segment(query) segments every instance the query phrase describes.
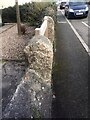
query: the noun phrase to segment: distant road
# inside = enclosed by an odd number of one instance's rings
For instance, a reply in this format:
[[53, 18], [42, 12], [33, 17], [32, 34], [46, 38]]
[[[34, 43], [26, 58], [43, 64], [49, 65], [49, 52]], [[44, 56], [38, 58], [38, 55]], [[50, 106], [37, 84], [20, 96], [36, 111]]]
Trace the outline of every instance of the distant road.
[[[67, 20], [67, 19], [66, 17], [66, 22], [69, 23], [70, 26], [76, 35], [79, 39], [83, 46], [85, 48], [89, 55], [90, 55], [90, 41], [89, 36], [90, 32], [89, 34], [90, 28], [90, 22], [89, 24], [90, 18], [90, 13], [89, 11], [88, 17], [83, 19], [75, 19]], [[64, 10], [62, 10], [60, 11], [59, 9], [58, 14], [61, 12], [62, 15], [64, 15]], [[58, 19], [57, 23], [58, 22], [59, 23], [63, 21], [59, 19]]]

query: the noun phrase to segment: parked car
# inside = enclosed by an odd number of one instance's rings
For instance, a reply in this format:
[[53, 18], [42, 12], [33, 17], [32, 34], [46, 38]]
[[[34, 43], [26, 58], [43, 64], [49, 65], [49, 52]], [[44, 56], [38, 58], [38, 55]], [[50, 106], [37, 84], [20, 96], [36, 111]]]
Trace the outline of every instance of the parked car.
[[88, 15], [89, 10], [88, 6], [85, 1], [86, 0], [80, 0], [80, 2], [76, 2], [79, 0], [74, 0], [76, 1], [73, 0], [73, 3], [72, 0], [70, 0], [70, 1], [66, 3], [65, 8], [65, 15], [67, 18], [78, 17], [87, 17]]
[[61, 2], [60, 7], [60, 9], [64, 9], [65, 7], [66, 2]]

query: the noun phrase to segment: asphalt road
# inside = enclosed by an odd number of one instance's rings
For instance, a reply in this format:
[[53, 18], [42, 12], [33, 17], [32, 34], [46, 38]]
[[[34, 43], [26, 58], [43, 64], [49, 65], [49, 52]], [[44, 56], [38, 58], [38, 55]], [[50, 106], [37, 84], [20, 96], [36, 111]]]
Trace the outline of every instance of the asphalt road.
[[[53, 118], [88, 118], [88, 80], [89, 80], [88, 76], [89, 64], [90, 57], [89, 50], [90, 46], [89, 41], [89, 29], [90, 29], [88, 25], [90, 25], [88, 21], [89, 19], [89, 17], [84, 19], [79, 19], [67, 20], [63, 14], [64, 14], [63, 10], [59, 10], [58, 12], [57, 10], [57, 17], [56, 36], [56, 44], [55, 63], [53, 77], [53, 84], [54, 88], [53, 89], [55, 93], [56, 97], [56, 98], [53, 102], [53, 113], [52, 111]], [[90, 12], [89, 15], [90, 17]]]

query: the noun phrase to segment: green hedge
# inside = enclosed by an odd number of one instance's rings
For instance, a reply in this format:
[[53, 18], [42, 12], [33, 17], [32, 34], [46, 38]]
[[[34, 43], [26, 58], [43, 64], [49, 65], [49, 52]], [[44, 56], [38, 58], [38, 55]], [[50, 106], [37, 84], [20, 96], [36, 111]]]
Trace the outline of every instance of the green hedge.
[[[21, 5], [19, 6], [20, 12], [20, 14], [21, 22], [30, 24], [30, 25], [38, 27], [41, 25], [43, 17], [46, 15], [49, 15], [54, 18], [55, 16], [55, 11], [54, 13], [55, 7], [55, 3], [46, 2], [42, 2], [38, 3], [40, 2], [35, 3], [37, 2], [33, 2], [31, 3], [27, 3], [23, 5]], [[9, 7], [2, 10], [2, 19], [3, 23], [9, 23], [13, 22], [12, 23], [16, 22], [16, 6], [12, 6], [14, 7]]]

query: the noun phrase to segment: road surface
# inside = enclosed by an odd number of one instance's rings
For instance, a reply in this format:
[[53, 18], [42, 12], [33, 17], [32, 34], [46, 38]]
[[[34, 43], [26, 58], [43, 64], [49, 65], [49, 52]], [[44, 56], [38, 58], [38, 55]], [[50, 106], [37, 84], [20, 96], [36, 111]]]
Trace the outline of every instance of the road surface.
[[90, 56], [89, 51], [90, 46], [89, 37], [88, 38], [89, 34], [90, 25], [88, 21], [89, 17], [84, 19], [77, 19], [67, 20], [64, 15], [64, 11], [62, 10], [58, 10], [57, 12], [57, 16], [56, 35], [56, 44], [55, 63], [53, 77], [53, 84], [54, 88], [53, 89], [55, 93], [56, 98], [53, 102], [53, 113], [52, 111], [53, 118], [88, 118], [88, 72]]

